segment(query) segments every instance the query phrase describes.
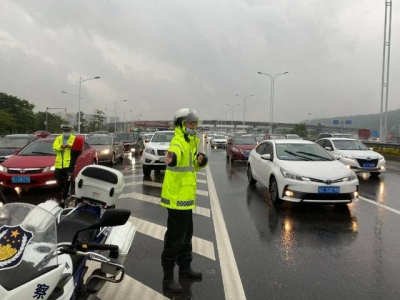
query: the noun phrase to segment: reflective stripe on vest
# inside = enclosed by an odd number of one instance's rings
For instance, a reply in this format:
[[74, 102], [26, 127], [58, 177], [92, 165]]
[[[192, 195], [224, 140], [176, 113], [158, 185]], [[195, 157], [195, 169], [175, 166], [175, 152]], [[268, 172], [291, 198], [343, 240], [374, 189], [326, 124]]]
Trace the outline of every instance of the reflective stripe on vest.
[[186, 201], [177, 201], [177, 206], [185, 207], [194, 205], [194, 200], [190, 200]]
[[192, 166], [186, 167], [175, 167], [167, 166], [167, 170], [169, 170], [175, 172], [190, 172], [194, 171], [194, 168]]
[[170, 200], [164, 199], [166, 198], [161, 198], [161, 202], [167, 204], [165, 205], [169, 205], [170, 204]]

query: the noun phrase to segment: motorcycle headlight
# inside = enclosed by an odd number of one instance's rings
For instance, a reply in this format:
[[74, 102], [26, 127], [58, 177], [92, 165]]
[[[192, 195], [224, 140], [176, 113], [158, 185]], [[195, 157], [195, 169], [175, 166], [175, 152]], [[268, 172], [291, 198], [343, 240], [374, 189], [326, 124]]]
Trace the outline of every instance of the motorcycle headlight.
[[340, 155], [340, 158], [348, 159], [349, 160], [353, 160], [354, 161], [355, 160], [354, 157], [353, 157], [349, 155], [342, 155], [344, 154]]
[[109, 149], [105, 149], [100, 152], [104, 154], [109, 154], [110, 152], [110, 150]]
[[282, 168], [280, 170], [282, 174], [285, 178], [294, 180], [303, 181], [308, 181], [311, 180], [307, 177], [301, 176], [301, 175], [290, 172]]
[[55, 166], [50, 166], [52, 167], [47, 167], [42, 170], [42, 172], [47, 172], [54, 171], [55, 170]]
[[155, 151], [153, 149], [149, 148], [146, 147], [144, 151], [149, 154], [154, 155], [155, 155]]
[[1, 172], [5, 172], [6, 173], [7, 172], [7, 168], [1, 165], [0, 166], [0, 170]]

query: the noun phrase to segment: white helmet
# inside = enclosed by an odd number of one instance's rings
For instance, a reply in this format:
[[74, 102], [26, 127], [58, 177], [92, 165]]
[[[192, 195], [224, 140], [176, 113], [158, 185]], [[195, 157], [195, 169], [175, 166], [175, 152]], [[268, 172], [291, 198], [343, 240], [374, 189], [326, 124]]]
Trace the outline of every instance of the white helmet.
[[174, 115], [174, 125], [176, 126], [183, 125], [181, 124], [185, 121], [190, 122], [198, 122], [199, 124], [199, 115], [197, 111], [193, 109], [186, 108], [182, 108], [182, 109], [177, 110]]

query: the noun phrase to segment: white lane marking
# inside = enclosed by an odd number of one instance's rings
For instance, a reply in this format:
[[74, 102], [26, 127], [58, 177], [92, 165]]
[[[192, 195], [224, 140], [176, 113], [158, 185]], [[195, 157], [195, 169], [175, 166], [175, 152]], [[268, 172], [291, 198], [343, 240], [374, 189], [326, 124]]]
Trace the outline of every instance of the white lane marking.
[[400, 211], [387, 206], [373, 200], [371, 200], [362, 196], [359, 196], [359, 199], [375, 205], [382, 208], [386, 209], [400, 215]]
[[[130, 221], [134, 224], [138, 232], [152, 237], [163, 241], [166, 230], [166, 227], [155, 224], [138, 218], [130, 217]], [[215, 253], [213, 243], [209, 241], [193, 236], [192, 240], [193, 252], [203, 256], [210, 259], [215, 260]]]
[[[125, 183], [125, 186], [143, 185], [151, 186], [155, 187], [159, 187], [162, 188], [162, 183], [147, 181], [139, 181], [137, 182], [131, 182]], [[196, 190], [196, 194], [198, 195], [207, 196], [210, 194], [206, 191], [200, 190]]]
[[207, 166], [206, 169], [211, 205], [211, 209], [213, 212], [213, 219], [216, 236], [217, 247], [219, 256], [222, 276], [225, 294], [225, 299], [234, 300], [242, 300], [246, 299], [245, 293], [243, 287], [231, 244], [219, 201], [209, 166]]
[[100, 291], [97, 296], [99, 300], [120, 299], [143, 299], [162, 300], [169, 299], [161, 294], [129, 276], [125, 274], [123, 281], [117, 284], [113, 283], [106, 283]]
[[197, 175], [201, 175], [206, 176], [206, 173], [202, 172], [196, 172]]
[[[126, 198], [133, 198], [133, 199], [142, 201], [150, 203], [159, 205], [160, 203], [160, 197], [156, 197], [143, 194], [134, 192], [130, 192], [132, 193], [121, 194], [119, 198], [121, 199]], [[207, 217], [210, 217], [210, 209], [202, 207], [196, 206], [194, 210], [193, 209], [193, 213]]]
[[197, 180], [198, 183], [202, 183], [206, 184], [208, 182], [206, 180], [198, 179]]

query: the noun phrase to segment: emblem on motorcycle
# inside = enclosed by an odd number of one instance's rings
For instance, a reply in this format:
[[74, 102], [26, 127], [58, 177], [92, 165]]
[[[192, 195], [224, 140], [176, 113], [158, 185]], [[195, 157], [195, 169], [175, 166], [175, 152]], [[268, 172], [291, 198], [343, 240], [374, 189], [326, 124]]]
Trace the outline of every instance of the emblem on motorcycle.
[[6, 269], [14, 268], [20, 263], [25, 249], [28, 244], [33, 237], [33, 233], [29, 231], [24, 230], [21, 226], [2, 226], [0, 229], [0, 271]]

